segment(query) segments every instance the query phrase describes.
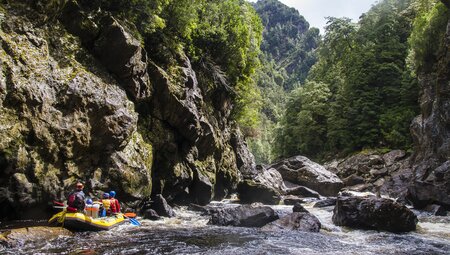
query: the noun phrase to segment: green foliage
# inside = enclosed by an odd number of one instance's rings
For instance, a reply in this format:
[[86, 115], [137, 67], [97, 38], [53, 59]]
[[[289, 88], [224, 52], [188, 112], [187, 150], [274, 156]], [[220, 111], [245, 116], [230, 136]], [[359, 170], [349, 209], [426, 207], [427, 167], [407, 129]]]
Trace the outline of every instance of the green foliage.
[[327, 113], [329, 100], [331, 97], [331, 93], [327, 84], [309, 81], [303, 86], [293, 91], [287, 104], [287, 110], [282, 122], [283, 129], [279, 129], [277, 136], [276, 152], [280, 155], [287, 157], [295, 155], [300, 151], [307, 156], [314, 157], [323, 151], [325, 146]]
[[414, 28], [409, 39], [410, 49], [411, 49], [410, 56], [412, 68], [420, 72], [428, 71], [431, 66], [429, 63], [435, 62], [445, 33], [448, 20], [450, 16], [450, 11], [445, 5], [438, 1], [418, 1], [416, 8], [418, 9], [418, 14], [414, 22]]
[[[281, 129], [277, 137], [277, 142], [280, 155], [287, 156], [302, 154], [318, 159], [337, 154], [343, 155], [366, 148], [410, 148], [412, 142], [409, 133], [409, 125], [414, 116], [418, 114], [418, 85], [406, 63], [408, 52], [408, 39], [411, 33], [415, 12], [411, 0], [384, 0], [377, 4], [367, 13], [363, 15], [358, 24], [353, 24], [348, 18], [329, 18], [323, 42], [319, 49], [319, 60], [311, 70], [308, 77], [309, 81], [306, 86], [295, 93], [287, 106]], [[316, 98], [313, 102], [310, 98]]]
[[309, 29], [309, 24], [294, 8], [290, 8], [277, 0], [261, 0], [253, 5], [261, 18], [264, 25], [263, 40], [261, 48], [269, 61], [274, 60], [278, 65], [277, 69], [284, 69], [288, 75], [287, 79], [284, 81], [283, 86], [285, 90], [291, 90], [297, 85], [304, 82], [311, 67], [316, 61], [316, 55], [314, 50], [316, 49], [320, 39], [318, 28]]

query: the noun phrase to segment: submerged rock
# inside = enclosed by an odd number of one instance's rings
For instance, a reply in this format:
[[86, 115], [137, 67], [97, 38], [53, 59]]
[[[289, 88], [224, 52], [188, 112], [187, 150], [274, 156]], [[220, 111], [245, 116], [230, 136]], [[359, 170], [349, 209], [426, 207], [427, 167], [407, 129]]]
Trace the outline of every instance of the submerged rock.
[[309, 213], [309, 211], [304, 208], [300, 203], [295, 203], [293, 208], [293, 212], [305, 212]]
[[316, 202], [313, 207], [318, 208], [326, 207], [328, 206], [332, 206], [336, 204], [337, 199], [335, 198], [327, 198]]
[[215, 208], [210, 211], [211, 215], [211, 219], [209, 223], [214, 225], [227, 226], [250, 227], [261, 227], [273, 221], [278, 219], [278, 216], [272, 208], [267, 206], [262, 206], [243, 205], [233, 208]]
[[0, 244], [10, 247], [22, 244], [29, 242], [41, 240], [46, 240], [50, 241], [51, 240], [60, 237], [64, 237], [71, 236], [74, 234], [68, 230], [64, 228], [58, 227], [30, 227], [26, 228], [22, 228], [9, 230], [4, 232], [0, 234]]
[[415, 231], [418, 220], [415, 214], [405, 206], [395, 202], [389, 199], [373, 197], [344, 197], [342, 196], [337, 198], [337, 200], [332, 219], [334, 224], [341, 226], [346, 226], [354, 228], [384, 230], [392, 232], [400, 232]]
[[303, 156], [297, 156], [279, 162], [272, 165], [271, 166], [281, 174], [284, 180], [313, 189], [322, 195], [327, 196], [335, 196], [343, 186], [343, 182], [333, 173], [327, 170], [322, 166], [314, 162]]
[[313, 215], [307, 212], [294, 212], [291, 214], [283, 217], [263, 227], [262, 230], [270, 231], [285, 230], [292, 230], [310, 232], [319, 232], [321, 228], [321, 224], [319, 220]]

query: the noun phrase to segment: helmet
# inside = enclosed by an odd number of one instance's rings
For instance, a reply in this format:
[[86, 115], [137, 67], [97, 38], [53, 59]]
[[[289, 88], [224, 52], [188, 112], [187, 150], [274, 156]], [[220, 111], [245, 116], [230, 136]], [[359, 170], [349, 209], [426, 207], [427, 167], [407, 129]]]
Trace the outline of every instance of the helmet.
[[86, 204], [90, 204], [89, 205], [93, 204], [93, 203], [92, 199], [88, 198], [86, 201]]
[[109, 198], [109, 193], [104, 193], [102, 197], [106, 199], [107, 198]]
[[109, 194], [110, 197], [113, 198], [115, 197], [116, 193], [115, 191], [110, 191]]

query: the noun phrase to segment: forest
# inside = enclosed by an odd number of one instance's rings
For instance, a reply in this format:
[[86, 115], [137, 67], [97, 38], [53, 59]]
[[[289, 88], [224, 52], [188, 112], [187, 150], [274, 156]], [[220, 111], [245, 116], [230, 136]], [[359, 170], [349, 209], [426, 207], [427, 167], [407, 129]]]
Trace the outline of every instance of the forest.
[[[419, 113], [419, 95], [418, 74], [430, 67], [427, 63], [435, 61], [442, 43], [434, 38], [443, 38], [449, 13], [447, 8], [439, 1], [405, 0], [381, 0], [366, 13], [362, 14], [358, 23], [353, 23], [350, 19], [329, 17], [324, 34], [320, 36], [304, 19], [297, 11], [273, 0], [265, 0], [255, 3], [255, 7], [265, 26], [263, 37], [261, 57], [264, 71], [258, 73], [257, 77], [258, 85], [263, 95], [264, 107], [260, 115], [261, 123], [255, 136], [248, 140], [258, 162], [269, 163], [277, 159], [297, 155], [303, 155], [321, 161], [337, 157], [342, 157], [364, 150], [388, 151], [394, 149], [412, 150], [413, 141], [409, 129], [412, 121]], [[263, 47], [275, 43], [278, 47]], [[288, 38], [281, 43], [277, 42], [280, 38]], [[295, 67], [288, 61], [295, 59]], [[277, 23], [281, 19], [291, 21]], [[277, 19], [270, 19], [271, 15]], [[291, 51], [282, 51], [286, 48]]]

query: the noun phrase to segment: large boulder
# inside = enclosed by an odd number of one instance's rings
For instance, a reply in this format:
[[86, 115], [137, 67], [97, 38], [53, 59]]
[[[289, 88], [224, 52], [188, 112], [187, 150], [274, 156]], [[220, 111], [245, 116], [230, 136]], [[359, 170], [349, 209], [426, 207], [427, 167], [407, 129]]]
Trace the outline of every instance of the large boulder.
[[272, 168], [266, 169], [262, 166], [258, 166], [256, 169], [256, 173], [253, 177], [249, 178], [244, 178], [242, 182], [238, 186], [238, 191], [241, 202], [246, 203], [261, 202], [267, 204], [277, 204], [281, 201], [281, 196], [286, 189], [281, 176], [279, 172]]
[[373, 197], [352, 197], [340, 196], [337, 200], [332, 219], [334, 224], [340, 226], [346, 226], [354, 228], [370, 229], [383, 230], [393, 232], [400, 232], [415, 231], [418, 220], [416, 215], [404, 205], [395, 202], [389, 199]]
[[326, 168], [336, 173], [343, 181], [346, 189], [361, 192], [366, 191], [379, 193], [397, 198], [404, 202], [408, 192], [408, 186], [412, 176], [409, 164], [409, 156], [404, 150], [394, 150], [386, 153], [382, 153], [375, 151], [366, 151], [352, 155], [344, 159], [336, 160], [325, 164]]
[[215, 208], [210, 210], [211, 216], [210, 224], [224, 226], [252, 227], [261, 227], [279, 218], [275, 211], [271, 208], [267, 206], [242, 205], [234, 208]]
[[325, 196], [336, 196], [337, 194], [343, 186], [343, 182], [333, 173], [327, 170], [322, 166], [303, 156], [296, 156], [271, 165], [271, 167], [277, 170], [282, 176], [284, 180], [300, 185], [305, 186], [316, 191]]
[[283, 217], [263, 227], [262, 230], [270, 231], [285, 230], [292, 230], [308, 232], [319, 232], [321, 228], [321, 224], [319, 220], [313, 215], [307, 212], [294, 212], [291, 214]]

